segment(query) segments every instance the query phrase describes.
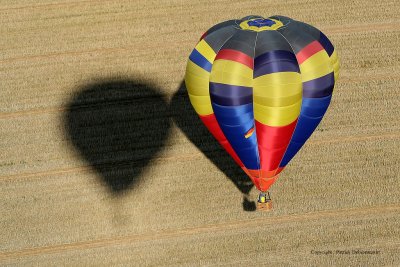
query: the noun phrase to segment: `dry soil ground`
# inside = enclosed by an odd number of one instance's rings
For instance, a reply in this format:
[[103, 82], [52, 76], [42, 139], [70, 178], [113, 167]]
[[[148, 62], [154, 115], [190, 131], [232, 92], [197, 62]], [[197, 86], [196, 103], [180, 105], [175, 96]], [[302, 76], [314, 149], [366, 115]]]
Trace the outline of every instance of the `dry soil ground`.
[[[349, 1], [299, 0], [288, 3], [281, 1], [131, 1], [1, 0], [0, 8], [0, 265], [71, 266], [93, 265], [184, 266], [209, 265], [234, 266], [400, 266], [400, 148], [399, 98], [400, 68], [400, 5], [399, 1]], [[252, 200], [257, 192], [252, 188], [248, 202], [242, 196], [251, 189], [246, 178], [209, 136], [191, 110], [181, 86], [188, 55], [202, 33], [211, 26], [223, 20], [242, 17], [250, 14], [270, 15], [281, 14], [315, 25], [329, 36], [337, 48], [341, 61], [341, 74], [330, 109], [319, 128], [272, 188], [275, 209], [269, 213], [254, 212]], [[337, 254], [336, 250], [376, 251], [380, 254]]]

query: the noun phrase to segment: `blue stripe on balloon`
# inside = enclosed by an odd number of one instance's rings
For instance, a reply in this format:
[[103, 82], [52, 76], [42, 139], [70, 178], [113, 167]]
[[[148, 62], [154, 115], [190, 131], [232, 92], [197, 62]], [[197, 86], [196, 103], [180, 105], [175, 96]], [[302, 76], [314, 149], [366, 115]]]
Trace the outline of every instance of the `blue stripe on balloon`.
[[274, 51], [269, 51], [256, 57], [254, 60], [254, 67], [258, 67], [264, 64], [271, 62], [282, 61], [282, 60], [291, 61], [295, 63], [297, 63], [297, 59], [293, 53], [285, 50], [272, 50]]
[[334, 50], [334, 47], [328, 38], [321, 32], [320, 31], [320, 35], [319, 42], [323, 47], [326, 51], [329, 56], [331, 56]]
[[[253, 145], [243, 149], [237, 149], [236, 147], [235, 151], [238, 156], [241, 160], [244, 165], [247, 169], [254, 170], [260, 169], [260, 166], [258, 162], [259, 153], [258, 155], [258, 147], [257, 145]], [[255, 133], [248, 139], [256, 139], [255, 134]]]
[[331, 95], [320, 98], [303, 98], [302, 103], [302, 108], [300, 114], [303, 115], [313, 118], [318, 118], [324, 115], [330, 103], [331, 99]]
[[236, 153], [243, 163], [246, 168], [251, 169], [259, 169], [258, 156], [258, 150], [256, 134], [254, 133], [249, 138], [245, 138], [245, 134], [252, 128], [254, 127], [254, 119], [252, 103], [239, 106], [229, 106], [219, 105], [215, 103], [212, 103], [213, 110], [218, 123], [222, 131]]
[[212, 103], [212, 109], [213, 107], [214, 114], [218, 114], [218, 122], [222, 124], [229, 125], [239, 125], [245, 121], [250, 121], [254, 119], [253, 108], [253, 104], [249, 104], [238, 106], [225, 106]]
[[298, 64], [295, 55], [291, 52], [284, 50], [273, 50], [256, 57], [254, 61], [254, 75], [253, 73], [254, 78], [267, 74], [271, 73], [280, 72], [300, 72]]
[[251, 87], [239, 86], [210, 82], [210, 95], [212, 102], [220, 105], [229, 106], [235, 106], [247, 104], [252, 103], [253, 99], [253, 93]]
[[328, 74], [319, 78], [309, 81], [303, 83], [303, 97], [308, 98], [318, 98], [327, 96], [332, 94], [332, 93], [334, 86], [335, 81], [334, 80], [334, 73], [332, 72]]
[[256, 19], [248, 22], [246, 23], [250, 26], [261, 27], [265, 26], [269, 26], [269, 27], [275, 24], [276, 24], [276, 22], [270, 19], [265, 19], [259, 18], [261, 19]]
[[301, 148], [314, 131], [318, 125], [321, 121], [330, 103], [331, 99], [331, 95], [325, 97], [319, 98], [303, 98], [301, 110], [296, 127], [291, 140], [283, 158], [280, 164], [280, 167], [285, 167]]
[[212, 66], [212, 64], [201, 54], [195, 49], [194, 49], [190, 55], [189, 58], [190, 60], [200, 67], [209, 72], [211, 72]]

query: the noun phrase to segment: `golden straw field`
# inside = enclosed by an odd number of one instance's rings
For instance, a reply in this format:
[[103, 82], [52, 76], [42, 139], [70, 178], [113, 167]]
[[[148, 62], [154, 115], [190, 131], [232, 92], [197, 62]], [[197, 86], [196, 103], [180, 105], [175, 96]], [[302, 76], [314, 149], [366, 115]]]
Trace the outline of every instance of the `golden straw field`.
[[[342, 266], [400, 266], [400, 95], [400, 2], [392, 0], [382, 2], [369, 0], [339, 1], [308, 0], [280, 1], [196, 1], [38, 0], [1, 1], [0, 8], [0, 266]], [[192, 110], [182, 82], [188, 56], [203, 32], [220, 21], [252, 15], [283, 15], [314, 25], [329, 37], [337, 50], [341, 63], [340, 79], [335, 87], [331, 105], [320, 126], [271, 188], [274, 209], [270, 212], [254, 212], [257, 191], [242, 171], [210, 135]], [[368, 250], [376, 254], [362, 254]]]

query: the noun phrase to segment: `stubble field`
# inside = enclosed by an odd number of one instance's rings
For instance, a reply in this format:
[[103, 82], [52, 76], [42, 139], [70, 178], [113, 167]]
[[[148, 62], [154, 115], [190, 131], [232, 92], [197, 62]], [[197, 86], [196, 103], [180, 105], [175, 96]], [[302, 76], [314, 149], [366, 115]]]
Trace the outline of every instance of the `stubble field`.
[[[0, 2], [0, 266], [29, 266], [169, 266], [255, 266], [261, 264], [274, 266], [400, 266], [400, 260], [400, 122], [400, 99], [398, 93], [400, 78], [400, 4], [396, 1], [328, 1], [319, 0], [282, 2], [238, 1], [78, 1], [23, 0]], [[341, 73], [330, 108], [318, 129], [272, 187], [274, 211], [266, 213], [253, 211], [256, 191], [242, 172], [212, 138], [191, 109], [182, 82], [188, 56], [202, 33], [220, 21], [243, 17], [250, 14], [266, 16], [280, 14], [309, 23], [320, 29], [331, 39], [337, 50], [341, 61]], [[353, 254], [353, 250], [378, 252], [378, 254]]]

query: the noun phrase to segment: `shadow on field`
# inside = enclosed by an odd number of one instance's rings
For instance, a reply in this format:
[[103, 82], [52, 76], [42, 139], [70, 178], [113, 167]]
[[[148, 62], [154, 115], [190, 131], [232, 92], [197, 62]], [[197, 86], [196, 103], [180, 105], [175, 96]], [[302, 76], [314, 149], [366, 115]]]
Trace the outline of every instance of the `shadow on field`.
[[115, 80], [111, 79], [101, 82], [88, 84], [80, 88], [69, 104], [65, 117], [65, 127], [68, 137], [85, 160], [97, 171], [102, 182], [110, 191], [113, 195], [117, 196], [139, 184], [142, 172], [152, 158], [161, 150], [169, 134], [170, 124], [168, 112], [168, 107], [159, 90], [149, 84], [139, 82], [132, 80]]
[[243, 209], [246, 211], [252, 211], [256, 210], [256, 204], [248, 199], [248, 194], [254, 185], [247, 176], [215, 139], [203, 124], [191, 105], [184, 82], [184, 80], [171, 100], [170, 107], [170, 112], [177, 126], [181, 129], [191, 142], [197, 146], [205, 156], [215, 164], [235, 185], [243, 195]]

